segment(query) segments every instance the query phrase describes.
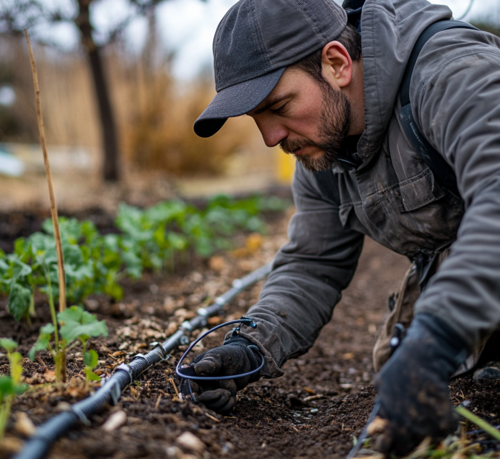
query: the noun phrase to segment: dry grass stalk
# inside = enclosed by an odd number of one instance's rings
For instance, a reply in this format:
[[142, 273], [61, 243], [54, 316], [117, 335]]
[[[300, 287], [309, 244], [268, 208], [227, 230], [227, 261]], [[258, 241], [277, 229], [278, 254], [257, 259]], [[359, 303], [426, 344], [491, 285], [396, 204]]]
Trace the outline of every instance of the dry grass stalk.
[[25, 28], [25, 33], [29, 51], [35, 94], [36, 107], [39, 132], [47, 178], [50, 199], [51, 213], [54, 228], [58, 265], [59, 289], [59, 312], [66, 310], [66, 290], [64, 266], [62, 246], [58, 217], [58, 213], [54, 193], [52, 175], [47, 151], [44, 125], [42, 113], [40, 93], [36, 65], [28, 31]]

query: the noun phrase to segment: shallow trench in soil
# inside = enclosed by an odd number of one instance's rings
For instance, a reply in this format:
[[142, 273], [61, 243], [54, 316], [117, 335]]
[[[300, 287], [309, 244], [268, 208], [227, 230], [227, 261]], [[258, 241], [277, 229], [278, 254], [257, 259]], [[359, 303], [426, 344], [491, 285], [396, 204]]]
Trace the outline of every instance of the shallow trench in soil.
[[[139, 382], [124, 392], [118, 404], [93, 417], [91, 426], [81, 426], [56, 443], [49, 454], [49, 458], [178, 458], [185, 459], [222, 457], [249, 458], [345, 457], [352, 446], [353, 436], [358, 436], [373, 408], [374, 391], [370, 383], [374, 375], [371, 360], [371, 350], [388, 310], [387, 299], [398, 287], [409, 264], [408, 260], [367, 239], [355, 277], [334, 312], [333, 319], [322, 331], [313, 348], [307, 354], [284, 364], [285, 376], [255, 383], [239, 394], [237, 407], [230, 416], [221, 416], [199, 405], [178, 401], [175, 394], [173, 368], [180, 351], [175, 353], [170, 361], [161, 363], [142, 376]], [[91, 345], [99, 354], [101, 374], [110, 374], [116, 366], [139, 352], [145, 353], [152, 341], [163, 340], [174, 331], [182, 320], [191, 318], [198, 307], [207, 304], [230, 287], [232, 281], [271, 260], [275, 252], [286, 240], [287, 214], [272, 223], [258, 250], [245, 248], [245, 236], [238, 237], [239, 250], [215, 257], [205, 263], [198, 262], [188, 270], [166, 276], [151, 276], [125, 285], [126, 295], [120, 304], [112, 304], [103, 297], [89, 298], [86, 307], [107, 322], [110, 333], [108, 338], [93, 339]], [[6, 437], [18, 446], [23, 438], [15, 426], [19, 413], [24, 412], [38, 425], [87, 395], [81, 380], [82, 366], [81, 354], [76, 350], [68, 355], [68, 384], [59, 388], [50, 383], [53, 378], [50, 357], [42, 352], [36, 363], [24, 359], [25, 378], [37, 388], [16, 399]], [[454, 403], [471, 400], [470, 409], [493, 423], [499, 421], [500, 404], [498, 387], [476, 386], [468, 376], [452, 383], [451, 392]], [[30, 328], [14, 322], [7, 313], [0, 312], [0, 336], [9, 336], [20, 343], [20, 350], [25, 356], [36, 338], [36, 330], [50, 319], [42, 299], [38, 306], [39, 316]], [[240, 294], [228, 307], [224, 317], [211, 319], [210, 325], [241, 317], [257, 299], [263, 282]], [[113, 432], [104, 432], [102, 425], [111, 414], [122, 409], [126, 413], [127, 421]], [[191, 448], [176, 441], [183, 432], [190, 432], [202, 441], [197, 448]], [[197, 348], [198, 353], [221, 343], [224, 332], [210, 336]], [[0, 358], [0, 375], [8, 371], [5, 358]], [[5, 450], [2, 457], [10, 457]]]

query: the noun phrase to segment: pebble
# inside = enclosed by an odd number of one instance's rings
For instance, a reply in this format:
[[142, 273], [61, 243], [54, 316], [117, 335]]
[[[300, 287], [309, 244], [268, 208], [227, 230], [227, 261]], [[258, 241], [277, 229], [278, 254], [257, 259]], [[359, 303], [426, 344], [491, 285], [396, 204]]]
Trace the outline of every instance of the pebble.
[[113, 413], [109, 417], [106, 421], [102, 426], [102, 429], [107, 432], [111, 432], [119, 428], [124, 425], [127, 419], [127, 415], [124, 411], [120, 410]]
[[185, 432], [176, 439], [176, 443], [185, 448], [195, 452], [202, 453], [205, 449], [205, 444], [193, 434], [190, 432]]
[[310, 414], [311, 414], [315, 415], [319, 413], [319, 409], [318, 408], [314, 408], [310, 410]]

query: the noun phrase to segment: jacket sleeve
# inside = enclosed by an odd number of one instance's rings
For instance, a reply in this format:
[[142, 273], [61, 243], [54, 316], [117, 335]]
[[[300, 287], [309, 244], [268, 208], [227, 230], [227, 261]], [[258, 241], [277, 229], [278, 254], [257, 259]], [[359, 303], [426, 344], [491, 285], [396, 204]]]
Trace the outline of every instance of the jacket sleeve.
[[417, 302], [415, 312], [433, 314], [440, 317], [457, 331], [470, 349], [490, 334], [500, 324], [500, 58], [499, 41], [491, 35], [476, 31], [453, 30], [438, 34], [424, 48], [417, 64], [412, 82], [411, 97], [415, 117], [426, 137], [455, 170], [459, 191], [465, 203], [466, 210], [450, 254]]
[[297, 164], [292, 190], [297, 211], [290, 221], [289, 228], [289, 242], [280, 249], [274, 261], [273, 269], [261, 293], [258, 303], [251, 308], [247, 315], [255, 320], [259, 326], [254, 330], [248, 327], [242, 327], [241, 334], [258, 345], [265, 356], [266, 362], [262, 375], [269, 377], [275, 377], [283, 374], [280, 368], [287, 359], [303, 354], [312, 346], [321, 329], [331, 318], [334, 307], [341, 298], [340, 292], [348, 285], [354, 273], [362, 246], [363, 236], [359, 233], [343, 228], [339, 219], [338, 203], [322, 196], [313, 174], [305, 170], [301, 165]]

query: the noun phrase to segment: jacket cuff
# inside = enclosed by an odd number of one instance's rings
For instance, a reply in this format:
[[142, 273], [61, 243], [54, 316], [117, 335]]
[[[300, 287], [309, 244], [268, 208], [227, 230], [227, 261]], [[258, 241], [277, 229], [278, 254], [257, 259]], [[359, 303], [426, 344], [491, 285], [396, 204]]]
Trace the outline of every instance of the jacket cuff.
[[[270, 352], [275, 346], [269, 345], [277, 341], [276, 335], [269, 330], [267, 328], [263, 322], [257, 319], [252, 319], [258, 324], [256, 329], [246, 326], [241, 327], [239, 335], [258, 347], [264, 358], [264, 365], [259, 374], [261, 376], [268, 378], [276, 378], [284, 375], [284, 371], [278, 366], [276, 357]], [[232, 330], [225, 335], [224, 341], [229, 340], [232, 336]]]

